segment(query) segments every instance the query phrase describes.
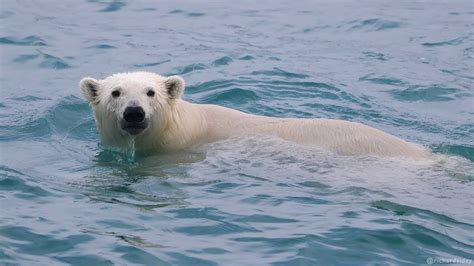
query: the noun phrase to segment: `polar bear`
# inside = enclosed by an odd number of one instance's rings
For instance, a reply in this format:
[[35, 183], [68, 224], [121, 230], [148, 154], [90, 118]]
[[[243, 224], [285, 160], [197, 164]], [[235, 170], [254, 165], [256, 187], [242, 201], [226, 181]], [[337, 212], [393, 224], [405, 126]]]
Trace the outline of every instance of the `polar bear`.
[[379, 130], [359, 123], [329, 119], [303, 119], [267, 117], [250, 114], [216, 105], [191, 103], [181, 99], [185, 86], [184, 80], [178, 76], [165, 77], [151, 72], [117, 73], [102, 80], [97, 80], [89, 77], [83, 78], [80, 82], [80, 89], [83, 95], [91, 105], [100, 134], [104, 145], [125, 149], [129, 146], [130, 140], [134, 138], [136, 150], [170, 151], [181, 150], [242, 134], [268, 134], [301, 144], [314, 146], [345, 155], [378, 155], [392, 157], [401, 157], [423, 158], [429, 153], [423, 148]]

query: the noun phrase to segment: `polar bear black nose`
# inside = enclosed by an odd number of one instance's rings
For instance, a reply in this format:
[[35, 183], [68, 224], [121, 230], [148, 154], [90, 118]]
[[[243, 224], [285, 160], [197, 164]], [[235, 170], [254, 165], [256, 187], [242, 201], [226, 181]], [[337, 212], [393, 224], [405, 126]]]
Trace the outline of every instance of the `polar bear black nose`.
[[142, 107], [127, 107], [124, 112], [123, 115], [124, 119], [128, 122], [133, 122], [138, 123], [143, 121], [145, 117], [145, 113]]

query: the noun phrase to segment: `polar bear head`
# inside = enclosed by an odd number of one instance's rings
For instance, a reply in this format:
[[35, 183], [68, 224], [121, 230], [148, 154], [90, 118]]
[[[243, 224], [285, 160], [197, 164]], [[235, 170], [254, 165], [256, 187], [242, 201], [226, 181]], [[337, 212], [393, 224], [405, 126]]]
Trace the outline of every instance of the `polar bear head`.
[[80, 89], [82, 94], [85, 98], [91, 104], [95, 117], [96, 124], [101, 134], [103, 143], [107, 145], [122, 147], [126, 146], [129, 140], [138, 137], [144, 137], [151, 132], [158, 134], [166, 128], [170, 121], [170, 113], [183, 94], [185, 85], [184, 81], [181, 77], [177, 76], [164, 77], [154, 73], [144, 72], [135, 72], [133, 73], [121, 73], [110, 76], [102, 80], [98, 80], [89, 77], [83, 78], [80, 82]]

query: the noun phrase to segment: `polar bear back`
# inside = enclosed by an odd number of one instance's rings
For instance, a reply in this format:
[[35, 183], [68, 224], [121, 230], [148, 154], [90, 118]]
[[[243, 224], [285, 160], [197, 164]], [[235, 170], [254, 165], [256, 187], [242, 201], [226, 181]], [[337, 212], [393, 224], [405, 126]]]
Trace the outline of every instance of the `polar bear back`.
[[427, 156], [427, 151], [423, 148], [419, 146], [405, 141], [382, 131], [359, 123], [340, 120], [326, 119], [278, 119], [273, 122], [267, 123], [259, 126], [257, 130], [262, 133], [274, 135], [290, 141], [305, 145], [317, 146], [340, 154], [349, 155], [360, 155], [369, 154], [393, 157], [402, 156], [408, 156], [414, 158], [423, 158]]
[[267, 117], [249, 114], [220, 106], [212, 105], [193, 105], [204, 111], [204, 117], [207, 122], [210, 129], [207, 133], [213, 136], [214, 139], [220, 139], [239, 134], [267, 134], [275, 136], [304, 145], [318, 147], [341, 154], [348, 155], [368, 155], [366, 154], [394, 157], [426, 158], [430, 152], [419, 146], [408, 142], [382, 131], [360, 123], [341, 120], [329, 119], [307, 119]]

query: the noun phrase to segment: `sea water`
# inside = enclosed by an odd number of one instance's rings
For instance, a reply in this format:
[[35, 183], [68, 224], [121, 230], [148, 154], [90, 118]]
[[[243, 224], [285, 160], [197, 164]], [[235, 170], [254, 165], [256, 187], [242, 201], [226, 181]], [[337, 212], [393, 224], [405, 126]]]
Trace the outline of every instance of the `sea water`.
[[[228, 1], [35, 1], [1, 1], [0, 22], [1, 81], [0, 124], [0, 265], [268, 265], [289, 265], [471, 263], [474, 258], [474, 173], [473, 6], [471, 1]], [[253, 136], [225, 140], [187, 151], [143, 156], [129, 151], [121, 153], [103, 148], [88, 104], [79, 96], [78, 81], [85, 76], [100, 78], [121, 71], [151, 71], [166, 75], [181, 75], [186, 81], [185, 100], [197, 103], [212, 103], [255, 114], [278, 117], [331, 118], [362, 122], [412, 142], [426, 146], [434, 152], [433, 158], [425, 161], [343, 156], [269, 137]]]

